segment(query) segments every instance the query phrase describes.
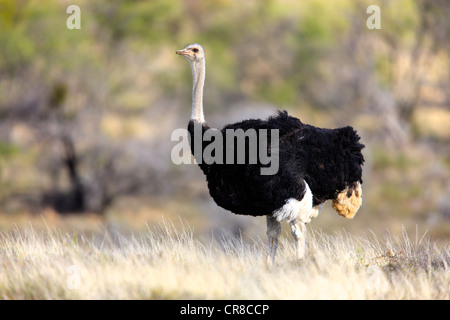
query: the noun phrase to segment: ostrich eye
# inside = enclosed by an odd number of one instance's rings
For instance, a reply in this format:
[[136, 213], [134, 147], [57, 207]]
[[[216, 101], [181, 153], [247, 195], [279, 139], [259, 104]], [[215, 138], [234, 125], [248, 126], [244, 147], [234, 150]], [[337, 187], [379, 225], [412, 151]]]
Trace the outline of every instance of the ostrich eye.
[[194, 48], [191, 50], [195, 53], [196, 53], [200, 50], [198, 48]]

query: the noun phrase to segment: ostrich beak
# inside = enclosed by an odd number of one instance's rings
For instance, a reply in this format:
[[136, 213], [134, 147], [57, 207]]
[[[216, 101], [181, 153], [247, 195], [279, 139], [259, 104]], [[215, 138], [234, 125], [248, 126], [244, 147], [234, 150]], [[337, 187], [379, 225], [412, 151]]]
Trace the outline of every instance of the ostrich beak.
[[177, 49], [176, 54], [183, 55], [188, 55], [189, 53], [190, 52], [186, 49], [180, 49], [182, 50], [178, 50]]

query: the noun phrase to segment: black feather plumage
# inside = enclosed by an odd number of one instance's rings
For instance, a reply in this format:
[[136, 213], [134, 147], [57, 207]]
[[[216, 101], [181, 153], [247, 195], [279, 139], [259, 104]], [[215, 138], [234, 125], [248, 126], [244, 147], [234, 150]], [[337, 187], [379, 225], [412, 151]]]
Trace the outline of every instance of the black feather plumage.
[[[284, 205], [288, 199], [292, 198], [302, 200], [305, 190], [305, 180], [308, 184], [313, 194], [313, 205], [317, 205], [334, 198], [346, 188], [357, 182], [362, 183], [362, 166], [364, 159], [361, 150], [365, 147], [359, 142], [360, 138], [354, 129], [348, 126], [336, 129], [324, 129], [301, 123], [299, 119], [290, 116], [284, 111], [266, 120], [252, 119], [225, 126], [221, 131], [224, 142], [226, 129], [240, 129], [244, 130], [253, 129], [258, 133], [260, 129], [279, 129], [279, 168], [277, 173], [273, 175], [261, 175], [260, 169], [265, 166], [259, 161], [255, 164], [250, 164], [247, 156], [245, 164], [207, 164], [203, 161], [199, 165], [206, 177], [210, 194], [218, 205], [234, 213], [254, 216], [269, 215]], [[194, 152], [194, 141], [202, 141], [201, 153], [210, 142], [199, 139], [194, 139], [196, 132], [203, 134], [210, 127], [190, 120], [188, 127], [191, 143], [192, 153], [199, 163], [203, 154]], [[268, 153], [272, 152], [269, 138]], [[223, 152], [226, 157], [226, 148], [224, 143]], [[201, 126], [201, 130], [196, 130], [196, 126]], [[258, 134], [258, 143], [260, 138]]]

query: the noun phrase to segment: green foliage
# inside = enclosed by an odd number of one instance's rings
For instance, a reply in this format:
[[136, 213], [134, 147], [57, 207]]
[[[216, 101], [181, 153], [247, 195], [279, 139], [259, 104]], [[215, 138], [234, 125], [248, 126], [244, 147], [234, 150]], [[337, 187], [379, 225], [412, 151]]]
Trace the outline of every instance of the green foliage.
[[12, 144], [1, 142], [0, 143], [0, 159], [5, 158], [9, 158], [13, 156], [19, 152], [19, 150], [18, 146]]
[[136, 1], [125, 0], [121, 1], [114, 1], [108, 5], [103, 2], [99, 2], [93, 5], [94, 15], [101, 27], [109, 33], [113, 42], [121, 40], [128, 37], [135, 37], [147, 42], [152, 46], [169, 40], [170, 39], [174, 40], [174, 35], [180, 30], [182, 19], [182, 4], [178, 1], [171, 0], [167, 1], [162, 0], [148, 1]]
[[329, 46], [335, 43], [339, 36], [345, 29], [346, 23], [342, 3], [336, 2], [331, 4], [327, 1], [307, 1], [306, 4], [305, 13], [299, 18], [299, 31], [303, 39], [309, 42], [326, 46]]
[[0, 2], [0, 70], [9, 71], [15, 66], [30, 62], [34, 54], [35, 50], [33, 42], [26, 33], [26, 15], [23, 11], [24, 5], [24, 1], [5, 0]]
[[0, 32], [0, 43], [2, 44], [0, 47], [0, 70], [10, 71], [16, 66], [30, 63], [35, 53], [35, 49], [34, 45], [30, 39], [26, 36], [19, 30], [12, 30], [8, 32]]
[[[228, 1], [205, 1], [187, 2], [175, 0], [134, 1], [130, 0], [98, 1], [94, 2], [78, 1], [82, 12], [82, 29], [77, 31], [68, 30], [65, 26], [67, 17], [65, 4], [53, 1], [22, 1], [4, 0], [0, 8], [0, 70], [13, 71], [28, 65], [36, 67], [41, 60], [47, 74], [76, 71], [85, 68], [103, 68], [104, 59], [110, 48], [118, 48], [120, 44], [131, 40], [141, 46], [131, 49], [146, 51], [157, 56], [159, 50], [166, 47], [177, 48], [191, 42], [204, 43], [213, 62], [208, 65], [208, 81], [221, 92], [234, 94], [241, 90], [239, 81], [250, 79], [252, 88], [250, 99], [266, 100], [278, 105], [283, 104], [296, 105], [300, 96], [310, 96], [312, 78], [318, 82], [323, 81], [324, 75], [320, 69], [323, 62], [349, 30], [352, 22], [348, 18], [357, 11], [363, 11], [357, 15], [365, 17], [365, 5], [357, 5], [348, 1], [334, 1], [312, 0], [297, 2], [280, 3], [276, 1], [247, 1], [239, 5]], [[413, 1], [383, 2], [383, 30], [393, 39], [410, 39], [417, 25], [417, 8]], [[266, 46], [279, 53], [279, 59], [291, 67], [281, 67], [273, 62], [277, 57], [272, 54], [267, 56], [268, 69], [284, 81], [275, 81], [273, 76], [252, 79], [253, 75], [244, 73], [237, 60], [249, 55], [249, 50]], [[380, 83], [389, 87], [392, 83], [393, 72], [387, 54], [379, 54], [376, 59], [376, 69], [379, 74]], [[170, 89], [173, 78], [161, 74], [161, 85]]]
[[383, 32], [387, 33], [395, 45], [400, 45], [402, 42], [411, 44], [414, 39], [417, 35], [417, 29], [420, 23], [419, 19], [418, 10], [420, 10], [418, 7], [417, 1], [407, 0], [399, 0], [395, 1], [388, 1], [383, 3], [382, 18], [382, 22], [385, 26]]

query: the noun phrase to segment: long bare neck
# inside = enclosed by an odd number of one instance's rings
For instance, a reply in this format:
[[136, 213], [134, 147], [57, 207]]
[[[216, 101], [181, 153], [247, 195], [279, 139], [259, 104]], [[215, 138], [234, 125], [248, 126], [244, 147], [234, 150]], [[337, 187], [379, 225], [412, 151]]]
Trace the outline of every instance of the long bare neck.
[[193, 92], [192, 109], [191, 120], [202, 123], [205, 122], [203, 110], [203, 90], [205, 79], [205, 64], [204, 59], [201, 61], [193, 61], [191, 64], [192, 73], [193, 77]]

